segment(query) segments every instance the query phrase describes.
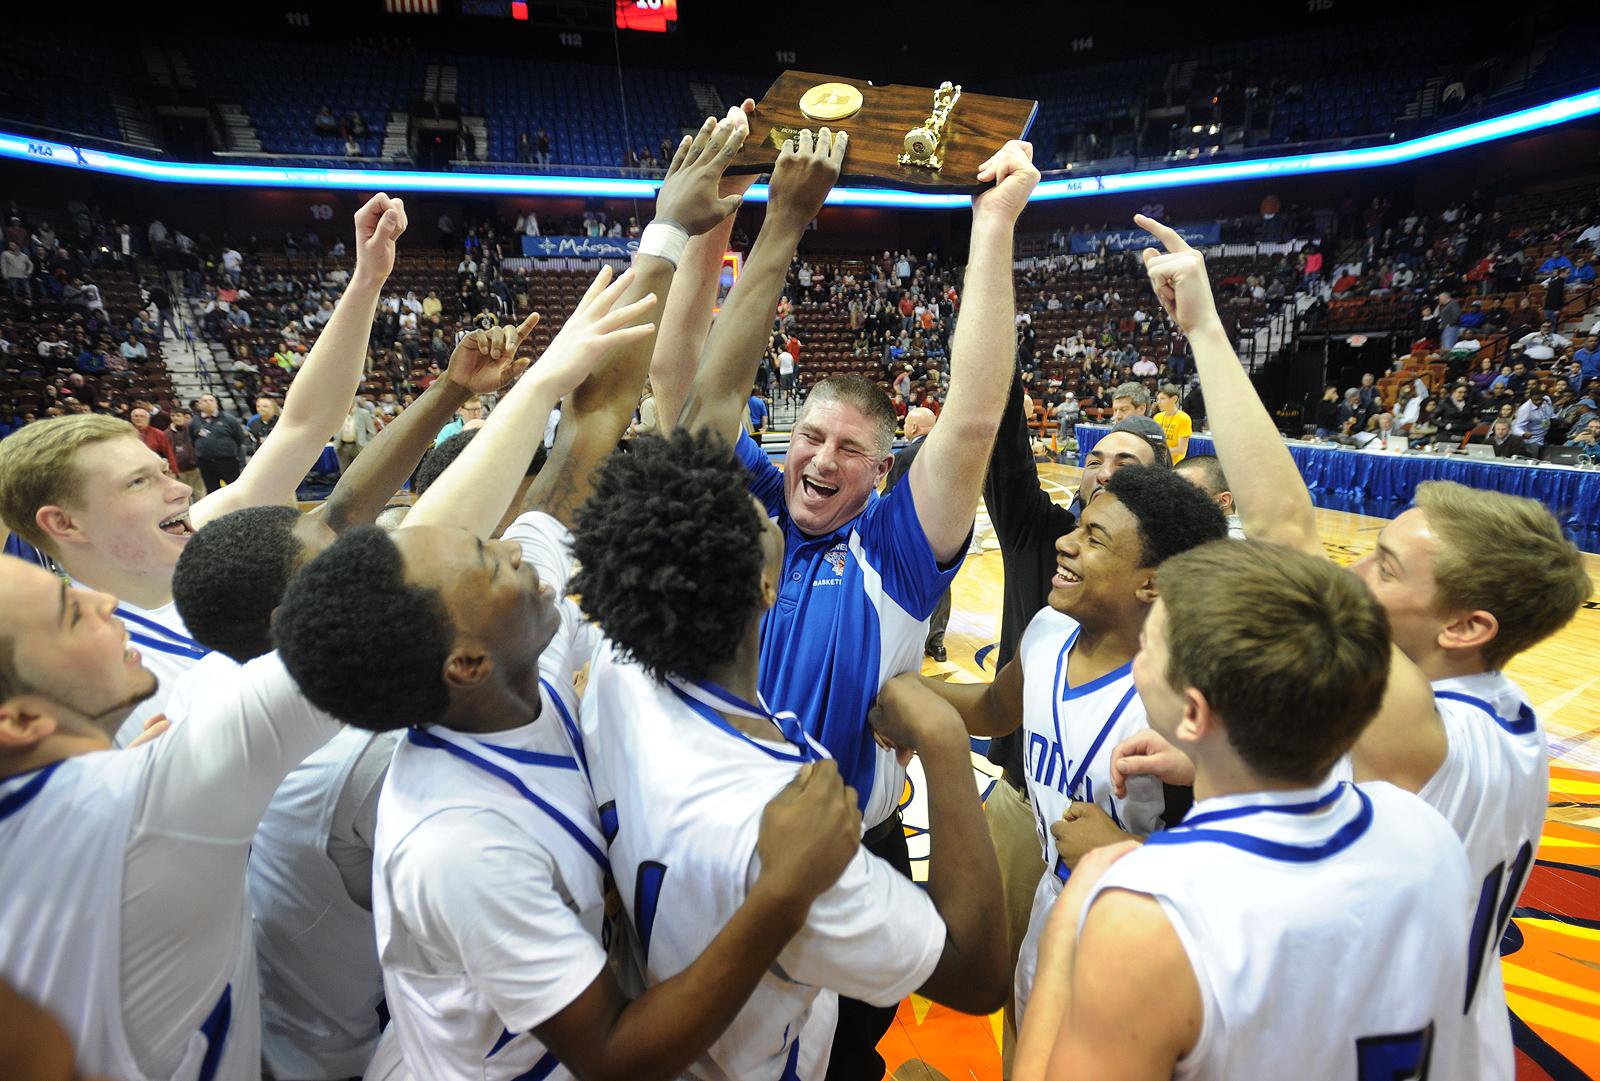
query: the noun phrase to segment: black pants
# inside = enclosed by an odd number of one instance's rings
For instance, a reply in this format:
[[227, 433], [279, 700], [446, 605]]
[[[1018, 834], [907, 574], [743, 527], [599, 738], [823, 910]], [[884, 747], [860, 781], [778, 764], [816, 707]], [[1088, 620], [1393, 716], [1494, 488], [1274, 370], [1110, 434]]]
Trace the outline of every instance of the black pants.
[[202, 458], [197, 462], [208, 494], [215, 491], [225, 483], [231, 483], [237, 480], [240, 474], [240, 464], [236, 458], [223, 459], [219, 458]]
[[[826, 1081], [882, 1081], [886, 1071], [885, 1060], [877, 1053], [877, 1045], [893, 1023], [898, 1006], [878, 1007], [841, 996]], [[863, 846], [874, 855], [883, 859], [906, 878], [911, 879], [909, 852], [900, 816], [897, 812], [886, 823], [863, 839]]]
[[942, 645], [950, 617], [952, 608], [951, 590], [947, 589], [942, 596], [932, 615], [926, 641], [926, 648], [930, 650], [936, 645]]

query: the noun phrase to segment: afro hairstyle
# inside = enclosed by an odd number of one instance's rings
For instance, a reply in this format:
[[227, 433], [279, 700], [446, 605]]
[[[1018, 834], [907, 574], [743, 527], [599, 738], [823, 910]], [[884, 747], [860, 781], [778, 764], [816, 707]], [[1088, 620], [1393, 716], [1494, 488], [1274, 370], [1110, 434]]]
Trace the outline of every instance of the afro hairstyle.
[[[426, 454], [418, 467], [413, 480], [413, 496], [419, 498], [459, 456], [481, 429], [468, 429], [454, 434], [434, 447]], [[537, 475], [546, 461], [547, 449], [541, 444], [534, 455], [526, 475], [531, 477]]]
[[1156, 567], [1170, 557], [1213, 540], [1224, 539], [1228, 536], [1226, 518], [1211, 497], [1199, 487], [1168, 469], [1129, 465], [1113, 474], [1104, 489], [1125, 506], [1138, 522], [1141, 539], [1140, 566]]
[[243, 663], [271, 651], [271, 619], [303, 557], [304, 548], [293, 532], [302, 515], [295, 508], [275, 505], [245, 508], [223, 516], [207, 524], [188, 540], [173, 573], [172, 592], [179, 613], [191, 636], [202, 645]]
[[573, 550], [580, 569], [571, 583], [584, 608], [618, 649], [661, 681], [669, 671], [694, 680], [734, 658], [750, 621], [758, 615], [763, 559], [761, 540], [764, 524], [747, 488], [747, 474], [721, 436], [707, 432], [692, 435], [681, 429], [668, 436], [636, 437], [629, 453], [613, 453], [600, 472], [595, 489], [580, 512]]
[[375, 525], [352, 528], [309, 563], [292, 579], [273, 625], [273, 638], [286, 667], [310, 702], [341, 721], [358, 728], [378, 732], [441, 722], [450, 702], [442, 674], [455, 640], [455, 626], [438, 592], [407, 583], [402, 553], [387, 533]]

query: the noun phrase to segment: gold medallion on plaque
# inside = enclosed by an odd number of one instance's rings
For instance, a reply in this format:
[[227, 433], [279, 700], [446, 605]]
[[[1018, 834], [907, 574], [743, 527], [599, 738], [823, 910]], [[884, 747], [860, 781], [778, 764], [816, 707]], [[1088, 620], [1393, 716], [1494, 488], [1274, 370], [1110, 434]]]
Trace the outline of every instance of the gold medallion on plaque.
[[863, 96], [859, 90], [850, 84], [839, 82], [829, 82], [814, 86], [803, 95], [799, 104], [800, 110], [808, 119], [821, 122], [833, 122], [845, 119], [856, 114], [863, 105]]

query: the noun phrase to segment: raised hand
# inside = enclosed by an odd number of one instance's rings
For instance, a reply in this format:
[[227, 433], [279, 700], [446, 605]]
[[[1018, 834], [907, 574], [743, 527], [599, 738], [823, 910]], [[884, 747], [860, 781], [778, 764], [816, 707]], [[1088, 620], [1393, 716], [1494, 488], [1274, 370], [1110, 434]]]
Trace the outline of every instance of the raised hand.
[[1133, 218], [1135, 224], [1159, 239], [1165, 250], [1164, 254], [1149, 246], [1142, 250], [1142, 258], [1156, 295], [1166, 312], [1187, 335], [1219, 319], [1206, 272], [1203, 255], [1192, 247], [1172, 228], [1140, 213]]
[[542, 317], [537, 313], [531, 313], [521, 324], [476, 330], [466, 335], [457, 345], [448, 362], [446, 377], [474, 395], [496, 392], [513, 380], [527, 364], [518, 365], [517, 354]]
[[1040, 178], [1040, 171], [1033, 165], [1033, 144], [1019, 140], [1011, 140], [982, 165], [977, 174], [977, 179], [983, 182], [994, 181], [995, 186], [973, 198], [974, 217], [991, 218], [1013, 224], [1026, 205]]
[[530, 377], [539, 380], [563, 397], [578, 386], [604, 357], [614, 349], [645, 338], [655, 332], [654, 324], [648, 321], [634, 324], [656, 304], [656, 294], [650, 293], [621, 308], [615, 306], [633, 280], [634, 272], [632, 267], [613, 281], [611, 267], [601, 270], [555, 339], [531, 369]]
[[796, 778], [768, 803], [761, 817], [757, 849], [761, 864], [760, 881], [785, 897], [807, 906], [836, 882], [860, 846], [861, 818], [855, 790], [844, 784], [832, 759], [802, 766]]
[[[753, 113], [756, 104], [753, 99], [747, 98], [739, 105], [730, 107], [724, 121], [737, 128], [741, 141], [748, 136], [749, 126], [749, 118]], [[731, 176], [724, 175], [719, 185], [719, 192], [723, 195], [743, 195], [758, 179], [757, 173], [744, 173]]]
[[1179, 786], [1191, 786], [1194, 780], [1194, 764], [1188, 757], [1153, 730], [1146, 729], [1125, 740], [1113, 750], [1110, 766], [1110, 773], [1114, 795], [1126, 799], [1128, 778], [1138, 776], [1154, 776], [1164, 783]]
[[685, 136], [677, 149], [656, 200], [656, 219], [678, 223], [692, 236], [704, 234], [733, 213], [742, 201], [739, 195], [719, 196], [719, 188], [726, 168], [740, 148], [748, 131], [747, 122], [742, 125], [731, 119], [734, 110], [730, 110], [730, 117], [720, 122], [708, 117], [695, 137]]
[[768, 216], [780, 219], [791, 227], [804, 228], [819, 212], [828, 194], [838, 179], [848, 147], [849, 133], [842, 131], [835, 133], [825, 126], [814, 134], [808, 129], [803, 129], [780, 150], [769, 181]]
[[356, 236], [356, 276], [380, 281], [386, 279], [394, 268], [396, 243], [407, 227], [407, 218], [403, 200], [390, 197], [381, 192], [374, 195], [356, 214], [354, 220]]

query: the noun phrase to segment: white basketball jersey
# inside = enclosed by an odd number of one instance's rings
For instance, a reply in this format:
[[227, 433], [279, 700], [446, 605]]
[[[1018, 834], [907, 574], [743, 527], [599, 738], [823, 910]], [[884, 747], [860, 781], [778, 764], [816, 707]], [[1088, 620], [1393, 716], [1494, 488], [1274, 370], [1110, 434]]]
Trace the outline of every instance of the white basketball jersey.
[[[373, 863], [373, 912], [390, 1021], [367, 1077], [409, 1077], [419, 1081], [566, 1081], [573, 1077], [530, 1031], [571, 1004], [605, 968], [611, 937], [607, 924], [605, 842], [583, 764], [573, 677], [572, 642], [583, 617], [569, 601], [559, 603], [560, 628], [540, 657], [541, 709], [538, 719], [514, 729], [475, 736], [436, 726], [409, 729], [397, 748], [380, 799]], [[506, 532], [558, 597], [565, 595], [570, 568], [570, 533], [548, 514], [522, 515]], [[502, 837], [516, 865], [509, 883], [491, 851]], [[483, 867], [479, 882], [507, 882], [504, 891], [464, 888], [461, 880]]]
[[1039, 940], [1050, 911], [1069, 874], [1057, 855], [1049, 826], [1062, 818], [1071, 801], [1094, 803], [1124, 829], [1142, 835], [1161, 829], [1165, 795], [1161, 782], [1153, 777], [1129, 778], [1126, 798], [1114, 797], [1110, 780], [1111, 753], [1122, 741], [1149, 727], [1146, 712], [1134, 684], [1130, 663], [1078, 687], [1068, 685], [1068, 665], [1080, 624], [1047, 606], [1035, 615], [1025, 632], [1016, 655], [1024, 670], [1024, 768], [1043, 859], [1048, 868], [1035, 889], [1028, 930], [1020, 947], [1014, 985], [1017, 1019], [1023, 1017], [1036, 971]]
[[[529, 726], [476, 738], [439, 727], [411, 729], [396, 750], [380, 801], [374, 856], [373, 912], [391, 1027], [410, 1076], [421, 1081], [507, 1081], [525, 1077], [572, 1079], [530, 1030], [565, 1008], [591, 983], [606, 960], [605, 846], [589, 790], [561, 729], [558, 712], [546, 686], [543, 715]], [[524, 939], [503, 948], [507, 958], [528, 957], [530, 991], [512, 1003], [481, 983], [461, 943], [465, 923], [493, 924], [493, 910], [450, 913], [461, 922], [440, 933], [436, 913], [414, 910], [408, 882], [430, 871], [414, 865], [447, 844], [492, 844], [479, 836], [466, 841], [454, 827], [462, 815], [480, 816], [493, 815], [493, 827], [536, 856], [528, 861], [526, 891], [539, 895], [523, 907], [530, 919], [496, 933]], [[560, 926], [536, 927], [534, 903], [565, 915]], [[449, 874], [471, 871], [457, 866]]]
[[346, 728], [284, 778], [263, 818], [253, 841], [248, 868], [248, 883], [255, 914], [256, 942], [261, 974], [264, 1060], [273, 1076], [298, 1081], [321, 1081], [359, 1076], [369, 1063], [378, 1040], [383, 989], [372, 914], [351, 899], [339, 870], [327, 852], [335, 811], [351, 770], [376, 740], [392, 748], [399, 736]]
[[[146, 1078], [134, 1058], [124, 1028], [121, 988], [122, 890], [125, 851], [145, 782], [152, 746], [129, 751], [109, 751], [80, 756], [0, 781], [0, 924], [0, 976], [54, 1014], [69, 1032], [82, 1073], [123, 1078]], [[241, 903], [239, 956], [202, 1028], [191, 1037], [171, 1081], [222, 1081], [255, 1076], [259, 1071], [259, 1011], [248, 913]]]
[[1113, 864], [1085, 902], [1085, 920], [1105, 890], [1125, 889], [1155, 897], [1181, 941], [1201, 992], [1203, 1016], [1199, 1038], [1173, 1072], [1176, 1079], [1294, 1078], [1298, 1081], [1390, 1081], [1458, 1077], [1464, 1032], [1460, 1000], [1466, 957], [1459, 944], [1469, 921], [1457, 898], [1469, 881], [1465, 854], [1447, 824], [1416, 797], [1383, 782], [1357, 786], [1329, 781], [1315, 789], [1229, 796], [1200, 801], [1180, 825], [1151, 836], [1144, 846]]
[[180, 678], [211, 652], [190, 637], [173, 601], [156, 609], [143, 609], [121, 600], [114, 611], [128, 629], [131, 646], [139, 652], [144, 667], [158, 678], [156, 694], [135, 707], [119, 728], [115, 736], [115, 743], [122, 748], [139, 736], [148, 720], [167, 711], [169, 699]]
[[1446, 818], [1465, 845], [1471, 875], [1472, 929], [1466, 948], [1469, 969], [1466, 989], [1460, 1003], [1469, 1015], [1468, 1030], [1480, 1051], [1477, 1062], [1463, 1062], [1462, 1077], [1510, 1081], [1515, 1072], [1513, 1044], [1503, 985], [1499, 946], [1532, 866], [1545, 819], [1549, 789], [1548, 746], [1543, 728], [1522, 690], [1501, 673], [1491, 672], [1433, 682], [1435, 701], [1448, 738], [1446, 760], [1417, 794]]
[[[633, 922], [648, 984], [655, 985], [681, 972], [696, 960], [742, 904], [760, 869], [756, 848], [762, 811], [806, 762], [828, 757], [790, 715], [742, 702], [716, 687], [677, 680], [663, 685], [604, 646], [595, 655], [581, 713], [583, 734], [602, 820], [611, 836], [610, 862], [618, 891]], [[839, 995], [890, 1007], [927, 980], [943, 951], [946, 927], [927, 894], [864, 849], [859, 851], [837, 883], [813, 903], [804, 929], [792, 939], [728, 1029], [684, 1076], [695, 1081], [802, 1081], [826, 1074]], [[719, 709], [773, 721], [772, 740], [754, 740], [726, 721]]]

